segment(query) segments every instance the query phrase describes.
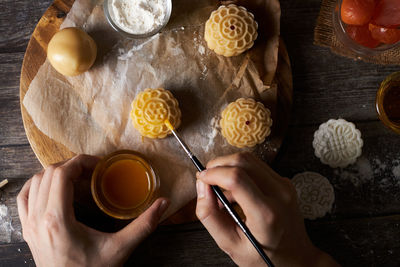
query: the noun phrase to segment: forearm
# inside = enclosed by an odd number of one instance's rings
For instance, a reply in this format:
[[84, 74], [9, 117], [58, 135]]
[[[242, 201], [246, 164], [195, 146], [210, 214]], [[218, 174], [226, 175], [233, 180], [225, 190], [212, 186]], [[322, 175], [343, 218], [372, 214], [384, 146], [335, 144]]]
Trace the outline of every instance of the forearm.
[[336, 262], [330, 255], [326, 253], [321, 250], [317, 249], [318, 251], [315, 257], [315, 262], [314, 260], [313, 265], [309, 265], [309, 266], [320, 267], [340, 267], [341, 265]]

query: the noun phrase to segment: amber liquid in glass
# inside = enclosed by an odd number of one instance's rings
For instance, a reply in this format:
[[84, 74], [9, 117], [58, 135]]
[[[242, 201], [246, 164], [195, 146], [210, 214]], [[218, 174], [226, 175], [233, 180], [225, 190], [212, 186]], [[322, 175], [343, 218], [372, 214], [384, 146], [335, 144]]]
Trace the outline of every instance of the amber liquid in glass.
[[117, 161], [107, 168], [102, 177], [102, 190], [108, 201], [117, 207], [124, 209], [128, 209], [137, 207], [145, 201], [149, 194], [151, 185], [149, 175], [145, 167], [141, 162], [134, 160], [127, 159]]
[[389, 83], [388, 88], [386, 88], [384, 95], [383, 103], [383, 107], [386, 114], [389, 120], [393, 123], [398, 124], [400, 125], [400, 83], [396, 82], [391, 82], [393, 83]]

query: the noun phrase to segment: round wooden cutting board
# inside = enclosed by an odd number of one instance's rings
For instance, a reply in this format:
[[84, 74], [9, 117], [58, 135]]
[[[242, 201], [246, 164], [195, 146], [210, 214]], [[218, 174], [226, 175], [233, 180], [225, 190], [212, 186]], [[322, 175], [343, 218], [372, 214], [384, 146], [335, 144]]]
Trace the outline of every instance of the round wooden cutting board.
[[[38, 23], [32, 35], [26, 50], [21, 70], [20, 87], [20, 100], [22, 117], [27, 137], [34, 152], [41, 163], [45, 167], [49, 165], [69, 158], [75, 155], [65, 146], [51, 139], [40, 131], [35, 125], [22, 103], [29, 86], [39, 69], [46, 59], [47, 45], [52, 37], [58, 30], [66, 15], [72, 7], [74, 0], [55, 0], [51, 6], [46, 11]], [[289, 119], [293, 96], [292, 77], [290, 63], [287, 51], [282, 40], [280, 40], [278, 65], [275, 79], [278, 85], [278, 102], [276, 106], [277, 110], [273, 128], [273, 133], [269, 141], [270, 145], [275, 148], [279, 148], [284, 138], [289, 123]], [[195, 200], [191, 202], [167, 220], [167, 223], [182, 223], [196, 220], [194, 213], [195, 205]], [[271, 162], [277, 154], [278, 150], [268, 151], [259, 151], [264, 148], [261, 146], [257, 151], [266, 161]]]

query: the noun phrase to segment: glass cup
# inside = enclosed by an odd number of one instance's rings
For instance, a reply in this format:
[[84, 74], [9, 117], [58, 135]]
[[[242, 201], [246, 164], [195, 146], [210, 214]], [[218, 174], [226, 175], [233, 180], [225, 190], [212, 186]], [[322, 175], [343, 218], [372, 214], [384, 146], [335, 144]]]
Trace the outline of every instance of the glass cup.
[[395, 72], [388, 76], [381, 84], [376, 96], [376, 108], [379, 118], [383, 124], [398, 134], [400, 134], [400, 72]]
[[337, 37], [340, 42], [346, 47], [355, 52], [361, 56], [365, 55], [368, 56], [375, 55], [394, 48], [394, 47], [400, 45], [400, 41], [394, 44], [381, 44], [374, 48], [371, 48], [363, 46], [354, 41], [352, 38], [350, 38], [346, 31], [346, 24], [342, 21], [341, 16], [341, 11], [340, 13], [341, 8], [342, 0], [338, 0], [336, 5], [333, 11], [333, 27], [335, 31]]
[[[98, 207], [108, 215], [118, 219], [130, 219], [138, 217], [143, 212], [152, 204], [157, 197], [160, 184], [160, 181], [154, 170], [150, 164], [142, 155], [137, 152], [129, 150], [120, 150], [105, 156], [97, 165], [92, 175], [91, 186], [92, 195]], [[123, 188], [119, 185], [113, 184], [114, 180], [115, 182], [122, 181], [116, 177], [112, 177], [111, 182], [107, 172], [113, 165], [114, 174], [116, 166], [121, 166], [116, 164], [126, 160], [131, 161], [139, 170], [144, 172], [147, 179], [144, 186], [148, 186], [146, 196], [142, 199], [134, 206], [123, 206], [118, 204], [106, 195], [108, 191], [113, 190], [114, 195], [119, 193], [114, 191], [122, 188], [124, 195], [131, 192], [134, 194], [139, 192], [132, 185], [132, 188], [126, 188], [126, 182], [123, 182]], [[117, 174], [121, 172], [124, 178], [126, 175], [126, 170], [117, 170]], [[130, 176], [130, 178], [137, 178], [134, 176]]]
[[112, 0], [104, 0], [103, 8], [106, 19], [112, 28], [126, 37], [134, 39], [141, 38], [146, 38], [154, 35], [159, 32], [167, 25], [171, 15], [172, 9], [172, 0], [165, 0], [166, 4], [165, 8], [165, 15], [164, 17], [161, 25], [149, 32], [148, 32], [141, 34], [134, 34], [126, 31], [120, 27], [118, 25], [115, 21], [114, 19], [115, 15], [114, 16], [113, 10], [111, 6], [112, 4]]

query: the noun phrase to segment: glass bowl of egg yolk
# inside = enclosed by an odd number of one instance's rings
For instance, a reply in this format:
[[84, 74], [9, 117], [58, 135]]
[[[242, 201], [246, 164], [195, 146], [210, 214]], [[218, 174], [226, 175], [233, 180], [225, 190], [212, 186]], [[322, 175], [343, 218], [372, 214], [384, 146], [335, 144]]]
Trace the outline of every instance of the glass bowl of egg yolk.
[[138, 217], [144, 211], [153, 203], [157, 196], [160, 183], [159, 179], [151, 165], [140, 153], [129, 150], [120, 150], [106, 156], [98, 163], [92, 175], [91, 186], [92, 195], [98, 207], [108, 215], [118, 219], [130, 219]]
[[394, 48], [400, 45], [400, 12], [392, 14], [391, 10], [397, 7], [391, 7], [397, 1], [393, 0], [338, 0], [338, 1], [333, 13], [333, 25], [338, 39], [344, 46], [361, 55], [371, 55], [380, 53]]

